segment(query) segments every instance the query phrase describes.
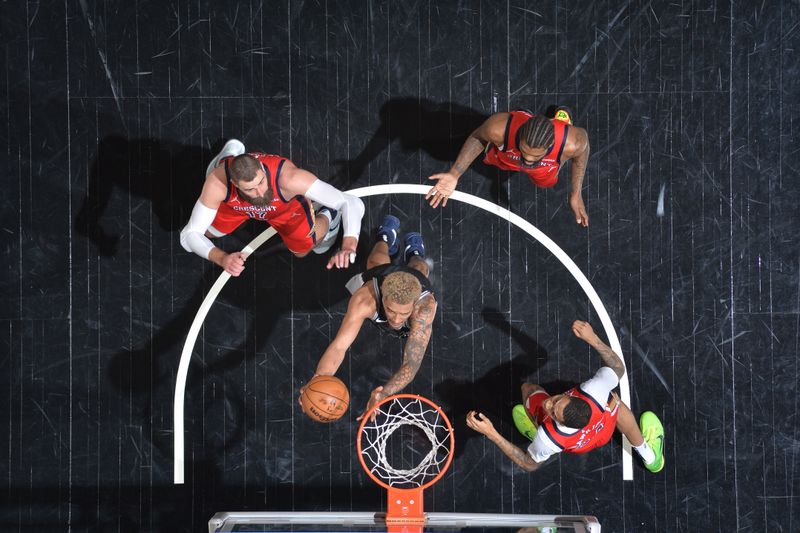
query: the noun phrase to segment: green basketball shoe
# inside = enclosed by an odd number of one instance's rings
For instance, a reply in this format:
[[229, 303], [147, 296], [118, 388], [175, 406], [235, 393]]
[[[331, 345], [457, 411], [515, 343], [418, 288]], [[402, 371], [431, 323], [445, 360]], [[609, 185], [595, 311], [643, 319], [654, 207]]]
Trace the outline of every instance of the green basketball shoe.
[[516, 427], [521, 434], [531, 441], [533, 441], [537, 432], [537, 426], [531, 421], [525, 408], [522, 404], [517, 404], [512, 410], [512, 418]]
[[642, 413], [639, 424], [643, 437], [655, 454], [655, 459], [652, 463], [644, 465], [648, 470], [654, 473], [660, 472], [664, 467], [664, 431], [662, 423], [656, 415], [652, 411], [647, 411]]

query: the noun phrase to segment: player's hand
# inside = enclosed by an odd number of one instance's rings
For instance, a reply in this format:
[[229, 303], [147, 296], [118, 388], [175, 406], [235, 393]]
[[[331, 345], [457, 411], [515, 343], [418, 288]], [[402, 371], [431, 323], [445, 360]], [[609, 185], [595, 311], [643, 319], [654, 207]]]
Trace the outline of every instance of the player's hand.
[[247, 256], [241, 252], [235, 252], [228, 254], [226, 254], [222, 261], [222, 268], [233, 277], [238, 277], [244, 269], [244, 264]]
[[[363, 419], [367, 412], [369, 412], [372, 407], [387, 397], [383, 392], [383, 386], [379, 386], [375, 388], [370, 396], [370, 399], [365, 410], [357, 419], [358, 422]], [[371, 421], [375, 420], [377, 413], [378, 412], [374, 412], [371, 417]]]
[[438, 181], [428, 192], [424, 198], [429, 201], [431, 207], [435, 208], [441, 204], [445, 208], [448, 199], [455, 190], [459, 178], [450, 172], [432, 175], [427, 179], [432, 180]]
[[484, 435], [488, 436], [494, 432], [495, 430], [493, 425], [489, 418], [479, 412], [471, 411], [467, 414], [466, 421], [468, 427]]
[[572, 209], [576, 219], [576, 223], [584, 227], [588, 227], [589, 223], [589, 219], [581, 194], [571, 195], [569, 201], [571, 209]]
[[319, 375], [320, 374], [314, 374], [306, 383], [299, 389], [298, 402], [301, 406], [302, 408], [302, 397], [304, 392], [307, 387], [309, 382]]
[[332, 255], [327, 265], [327, 269], [331, 270], [334, 266], [340, 269], [348, 267], [355, 262], [356, 256], [357, 239], [350, 237], [343, 238], [341, 249]]
[[592, 327], [589, 323], [584, 321], [576, 320], [572, 326], [572, 331], [579, 339], [583, 340], [588, 343], [591, 344], [599, 338], [595, 333]]

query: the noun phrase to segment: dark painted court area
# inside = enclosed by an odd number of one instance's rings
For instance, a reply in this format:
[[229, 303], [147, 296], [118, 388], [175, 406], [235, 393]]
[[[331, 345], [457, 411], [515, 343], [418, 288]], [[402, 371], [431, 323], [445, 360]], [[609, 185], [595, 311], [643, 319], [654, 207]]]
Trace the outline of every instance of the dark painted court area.
[[[377, 223], [389, 212], [426, 239], [439, 305], [430, 346], [418, 376], [406, 390], [438, 401], [455, 423], [456, 453], [451, 469], [426, 495], [427, 511], [596, 515], [606, 531], [797, 531], [800, 527], [800, 453], [798, 401], [800, 334], [800, 154], [800, 4], [796, 2], [519, 2], [386, 2], [90, 2], [59, 3], [7, 2], [0, 9], [3, 65], [1, 72], [3, 305], [0, 309], [0, 366], [2, 370], [0, 528], [5, 531], [203, 531], [214, 512], [237, 510], [377, 511], [385, 508], [385, 493], [363, 473], [355, 452], [357, 421], [373, 388], [384, 382], [401, 363], [403, 343], [366, 324], [338, 374], [350, 387], [352, 407], [337, 424], [318, 425], [302, 414], [296, 396], [337, 330], [347, 307], [346, 281], [363, 266]], [[525, 447], [509, 416], [525, 378], [561, 390], [591, 377], [602, 361], [569, 331], [574, 319], [589, 320], [604, 339], [599, 319], [578, 283], [545, 247], [503, 219], [458, 201], [433, 210], [416, 194], [366, 198], [358, 268], [327, 272], [324, 257], [295, 258], [273, 240], [248, 259], [244, 275], [227, 283], [208, 314], [194, 351], [186, 388], [186, 483], [173, 485], [173, 397], [180, 354], [191, 323], [221, 269], [182, 249], [178, 238], [201, 188], [207, 163], [229, 137], [241, 139], [249, 149], [281, 154], [343, 190], [390, 183], [428, 184], [428, 176], [448, 169], [467, 135], [492, 113], [521, 107], [540, 112], [555, 104], [569, 105], [592, 145], [583, 191], [590, 227], [578, 227], [568, 204], [569, 168], [552, 190], [537, 189], [524, 177], [474, 162], [458, 189], [508, 208], [544, 232], [572, 258], [600, 295], [623, 346], [634, 413], [652, 409], [666, 427], [666, 468], [653, 475], [634, 457], [634, 481], [623, 481], [620, 439], [590, 454], [561, 457], [529, 475], [463, 422], [469, 409], [485, 411], [504, 436]], [[266, 227], [252, 222], [220, 242], [228, 251], [242, 247]]]

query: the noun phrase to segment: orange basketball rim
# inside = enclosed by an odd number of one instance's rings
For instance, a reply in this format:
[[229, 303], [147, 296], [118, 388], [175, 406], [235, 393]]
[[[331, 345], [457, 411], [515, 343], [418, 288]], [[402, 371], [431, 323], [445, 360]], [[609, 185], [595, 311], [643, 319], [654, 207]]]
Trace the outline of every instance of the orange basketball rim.
[[[399, 394], [386, 398], [371, 408], [363, 418], [358, 431], [357, 446], [359, 461], [370, 478], [388, 491], [386, 522], [389, 532], [420, 533], [426, 521], [423, 505], [424, 491], [442, 478], [451, 463], [455, 444], [452, 426], [442, 409], [431, 401], [421, 396], [410, 394]], [[408, 462], [408, 445], [392, 446], [390, 439], [397, 430], [412, 432], [420, 437], [413, 439], [415, 447], [421, 442], [430, 446], [430, 450], [426, 453], [414, 449], [412, 455], [423, 456], [414, 466], [397, 467], [393, 464], [399, 457], [403, 463]]]

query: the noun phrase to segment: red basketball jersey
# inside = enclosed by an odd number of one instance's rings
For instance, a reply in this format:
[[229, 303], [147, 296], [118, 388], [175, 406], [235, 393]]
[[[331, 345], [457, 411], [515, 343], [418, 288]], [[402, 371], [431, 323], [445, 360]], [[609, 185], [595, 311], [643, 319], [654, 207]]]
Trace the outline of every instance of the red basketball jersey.
[[272, 200], [268, 205], [258, 206], [252, 204], [241, 196], [235, 184], [230, 178], [228, 168], [229, 162], [233, 157], [223, 159], [228, 189], [226, 197], [223, 203], [238, 214], [268, 222], [286, 215], [295, 210], [295, 206], [289, 202], [293, 199], [283, 199], [278, 185], [283, 163], [289, 160], [276, 155], [255, 152], [247, 154], [258, 159], [264, 166], [273, 196]]
[[619, 408], [619, 404], [616, 398], [610, 395], [609, 400], [605, 406], [601, 406], [594, 398], [583, 393], [577, 386], [564, 394], [587, 401], [591, 408], [591, 417], [589, 422], [583, 429], [571, 434], [561, 432], [550, 416], [545, 415], [539, 429], [544, 431], [551, 441], [561, 448], [566, 453], [585, 453], [604, 445], [609, 441], [614, 431]]
[[554, 143], [551, 149], [534, 168], [523, 168], [520, 163], [521, 155], [518, 146], [518, 132], [520, 128], [533, 114], [523, 111], [511, 111], [505, 130], [502, 150], [496, 146], [490, 143], [483, 162], [505, 170], [525, 172], [533, 183], [539, 187], [548, 188], [554, 186], [558, 179], [558, 174], [562, 153], [566, 142], [569, 126], [566, 122], [556, 119], [550, 119], [555, 129]]

